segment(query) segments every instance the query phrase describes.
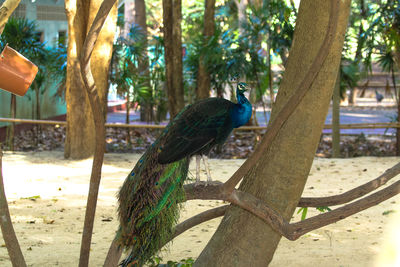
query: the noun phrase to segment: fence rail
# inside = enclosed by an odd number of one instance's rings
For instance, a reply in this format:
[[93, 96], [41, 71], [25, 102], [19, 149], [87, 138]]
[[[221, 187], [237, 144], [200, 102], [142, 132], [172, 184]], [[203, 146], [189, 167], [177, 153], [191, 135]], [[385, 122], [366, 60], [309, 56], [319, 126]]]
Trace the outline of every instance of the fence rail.
[[[400, 123], [358, 123], [356, 124], [340, 124], [340, 129], [372, 129], [393, 128], [400, 128]], [[65, 125], [68, 123], [65, 121], [41, 120], [22, 119], [0, 118], [0, 122], [20, 123], [35, 124], [60, 125]], [[136, 124], [131, 124], [109, 123], [104, 124], [106, 127], [123, 128], [138, 128], [157, 129], [161, 129], [165, 128], [165, 125], [158, 125]], [[235, 130], [245, 131], [264, 130], [268, 128], [265, 126], [243, 126]], [[326, 124], [323, 129], [332, 129], [332, 124]]]

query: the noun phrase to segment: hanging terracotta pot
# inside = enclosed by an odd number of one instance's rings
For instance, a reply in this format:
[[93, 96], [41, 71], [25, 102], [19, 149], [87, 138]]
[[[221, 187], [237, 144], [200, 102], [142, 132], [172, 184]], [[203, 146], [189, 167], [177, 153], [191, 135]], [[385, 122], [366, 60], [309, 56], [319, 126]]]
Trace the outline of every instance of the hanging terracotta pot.
[[24, 96], [34, 79], [38, 71], [38, 67], [19, 53], [13, 49], [6, 45], [4, 49], [0, 55], [0, 88], [20, 96]]

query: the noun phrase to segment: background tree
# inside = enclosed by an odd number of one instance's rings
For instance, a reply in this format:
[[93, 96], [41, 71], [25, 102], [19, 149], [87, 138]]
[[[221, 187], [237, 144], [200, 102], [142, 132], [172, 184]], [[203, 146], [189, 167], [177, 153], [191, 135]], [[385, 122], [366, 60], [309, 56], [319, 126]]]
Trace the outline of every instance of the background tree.
[[150, 83], [149, 78], [149, 59], [147, 51], [147, 44], [148, 36], [147, 25], [146, 6], [144, 0], [134, 0], [134, 6], [133, 13], [134, 20], [133, 22], [139, 26], [141, 33], [143, 37], [143, 53], [139, 60], [139, 71], [143, 82], [146, 87], [147, 92], [139, 99], [140, 109], [140, 120], [148, 122], [152, 121], [154, 116], [153, 111], [152, 95]]
[[182, 18], [181, 9], [181, 0], [163, 0], [163, 22], [164, 26], [163, 30], [164, 38], [165, 63], [166, 67], [166, 84], [169, 106], [170, 117], [174, 117], [184, 106], [184, 98], [182, 64], [182, 57], [181, 22]]
[[[67, 119], [67, 124], [66, 137], [64, 149], [64, 156], [67, 158], [82, 159], [93, 155], [95, 140], [94, 124], [87, 96], [83, 86], [81, 75], [77, 67], [78, 62], [78, 58], [82, 50], [84, 39], [101, 3], [98, 1], [85, 1], [81, 0], [75, 1], [66, 0], [65, 4], [68, 23], [68, 57], [66, 87]], [[91, 61], [91, 67], [103, 107], [103, 113], [106, 117], [107, 107], [108, 79], [108, 74], [112, 51], [117, 15], [117, 4], [115, 4], [109, 15], [96, 44]]]
[[[386, 4], [381, 7], [381, 11], [382, 15], [378, 18], [381, 24], [378, 28], [381, 34], [381, 38], [375, 47], [379, 51], [378, 60], [377, 60], [383, 71], [387, 71], [390, 75], [393, 86], [395, 98], [397, 103], [397, 115], [396, 120], [400, 123], [399, 115], [400, 117], [400, 90], [397, 88], [395, 72], [400, 70], [400, 5], [399, 1], [388, 0]], [[400, 156], [400, 128], [396, 128], [396, 155]]]
[[[258, 164], [245, 176], [239, 188], [265, 201], [276, 211], [283, 214], [284, 218], [289, 220], [294, 211], [304, 187], [320, 136], [336, 79], [343, 42], [343, 37], [346, 30], [350, 1], [337, 1], [339, 5], [339, 21], [333, 45], [329, 50], [329, 54], [312, 85], [311, 91], [306, 95], [299, 106], [279, 132], [272, 145]], [[226, 214], [216, 232], [193, 266], [223, 266], [227, 265], [236, 266], [265, 266], [270, 262], [278, 244], [281, 236], [259, 219], [236, 207], [231, 207]], [[310, 68], [311, 61], [317, 56], [328, 25], [330, 5], [333, 1], [317, 2], [310, 0], [303, 0], [300, 5], [293, 44], [284, 77], [277, 98], [272, 116], [272, 120], [287, 101], [289, 96], [293, 95], [292, 89], [297, 87]], [[227, 247], [226, 244], [236, 244]]]
[[156, 123], [166, 120], [168, 109], [168, 101], [166, 93], [166, 86], [165, 79], [166, 81], [165, 72], [164, 47], [163, 38], [159, 36], [153, 36], [152, 43], [150, 50], [152, 57], [150, 61], [150, 77], [149, 75], [151, 90], [152, 94], [153, 104], [155, 108], [155, 115], [154, 119]]
[[[204, 56], [203, 52], [200, 56], [197, 77], [196, 95], [197, 99], [202, 99], [210, 97], [211, 84], [210, 75], [207, 69], [207, 66], [204, 61]], [[215, 0], [205, 0], [204, 17], [203, 40], [203, 45], [207, 45], [209, 43], [210, 39], [214, 34], [215, 30], [215, 23], [214, 19], [215, 7]]]

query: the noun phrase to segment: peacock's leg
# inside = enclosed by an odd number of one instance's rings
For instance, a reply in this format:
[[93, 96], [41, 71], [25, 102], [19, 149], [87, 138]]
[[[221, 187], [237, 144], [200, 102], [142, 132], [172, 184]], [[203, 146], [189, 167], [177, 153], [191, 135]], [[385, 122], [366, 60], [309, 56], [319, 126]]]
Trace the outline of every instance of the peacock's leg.
[[201, 157], [200, 155], [196, 155], [196, 183], [200, 182], [200, 163]]
[[207, 175], [207, 181], [209, 182], [213, 181], [212, 180], [209, 167], [208, 160], [207, 156], [202, 155], [203, 160], [205, 167]]

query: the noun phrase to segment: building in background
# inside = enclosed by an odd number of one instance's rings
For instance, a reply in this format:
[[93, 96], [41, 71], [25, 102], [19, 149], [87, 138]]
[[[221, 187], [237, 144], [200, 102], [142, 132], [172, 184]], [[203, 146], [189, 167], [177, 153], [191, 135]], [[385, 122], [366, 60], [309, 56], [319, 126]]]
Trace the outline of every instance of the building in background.
[[[54, 47], [60, 43], [66, 44], [66, 39], [68, 27], [67, 18], [65, 12], [64, 0], [22, 0], [12, 15], [14, 17], [21, 18], [25, 18], [36, 22], [37, 29], [40, 33], [39, 39], [47, 44], [46, 45]], [[0, 0], [1, 5], [4, 1]]]
[[[36, 23], [39, 34], [38, 38], [42, 41], [49, 47], [54, 47], [60, 44], [66, 44], [68, 25], [67, 19], [65, 11], [64, 0], [21, 0], [20, 4], [13, 13], [11, 17], [21, 18], [25, 18]], [[55, 118], [58, 116], [65, 116], [66, 112], [66, 105], [61, 99], [53, 97], [57, 89], [53, 86], [49, 86], [40, 96], [42, 118]], [[19, 118], [31, 119], [35, 117], [32, 106], [36, 105], [35, 100], [34, 91], [30, 89], [24, 97], [17, 96], [17, 112], [16, 117]], [[10, 102], [11, 94], [0, 89], [0, 117], [10, 117]], [[2, 127], [7, 125], [7, 123], [0, 123], [0, 141], [2, 138]], [[0, 5], [5, 1], [0, 0]]]

